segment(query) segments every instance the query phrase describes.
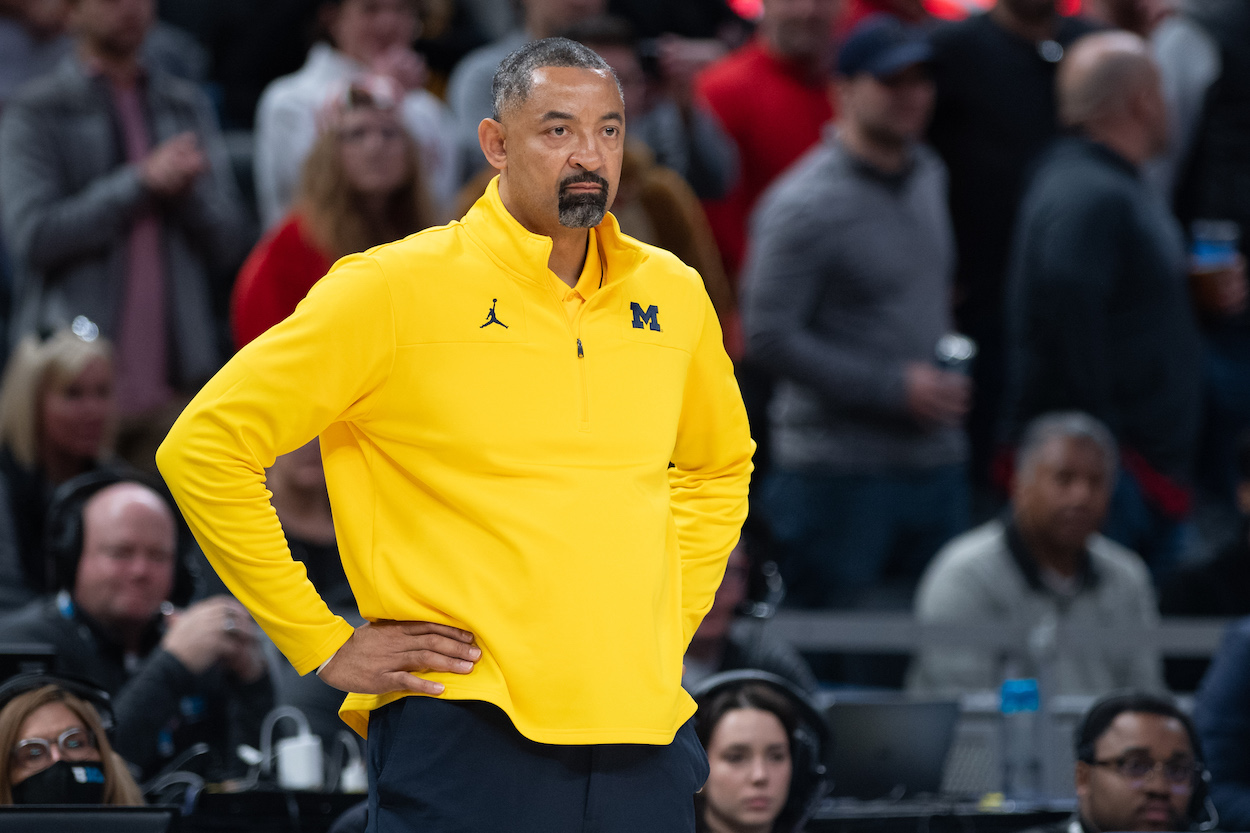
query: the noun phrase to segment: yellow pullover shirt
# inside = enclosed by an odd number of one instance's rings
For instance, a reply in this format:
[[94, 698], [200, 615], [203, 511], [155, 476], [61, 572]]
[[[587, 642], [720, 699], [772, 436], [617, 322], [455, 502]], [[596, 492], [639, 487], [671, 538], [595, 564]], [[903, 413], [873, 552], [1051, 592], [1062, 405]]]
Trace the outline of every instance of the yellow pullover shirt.
[[[709, 607], [744, 518], [753, 442], [717, 320], [698, 275], [670, 254], [625, 237], [610, 214], [595, 230], [602, 282], [570, 319], [547, 266], [552, 240], [527, 232], [502, 206], [495, 183], [463, 219], [339, 261], [289, 318], [241, 350], [189, 404], [158, 452], [157, 462], [203, 549], [224, 581], [301, 674], [316, 669], [348, 639], [353, 628], [331, 613], [288, 550], [263, 481], [266, 466], [319, 435], [343, 564], [364, 618], [428, 620], [474, 632], [483, 654], [471, 674], [423, 674], [446, 685], [443, 698], [487, 701], [503, 709], [523, 736], [545, 744], [668, 743], [695, 707], [680, 685], [683, 651]], [[340, 714], [364, 735], [369, 711], [405, 695], [348, 695]]]

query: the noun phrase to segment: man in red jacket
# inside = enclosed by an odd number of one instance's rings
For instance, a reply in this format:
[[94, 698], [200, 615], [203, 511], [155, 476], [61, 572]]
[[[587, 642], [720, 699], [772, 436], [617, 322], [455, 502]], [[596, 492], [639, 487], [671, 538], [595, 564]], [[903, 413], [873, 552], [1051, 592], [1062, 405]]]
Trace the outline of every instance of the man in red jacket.
[[756, 201], [773, 179], [819, 140], [822, 126], [833, 119], [834, 111], [830, 89], [834, 23], [842, 7], [842, 0], [764, 0], [757, 38], [704, 71], [696, 86], [739, 147], [741, 171], [738, 185], [725, 198], [704, 203], [731, 280], [736, 278], [746, 246], [746, 224]]

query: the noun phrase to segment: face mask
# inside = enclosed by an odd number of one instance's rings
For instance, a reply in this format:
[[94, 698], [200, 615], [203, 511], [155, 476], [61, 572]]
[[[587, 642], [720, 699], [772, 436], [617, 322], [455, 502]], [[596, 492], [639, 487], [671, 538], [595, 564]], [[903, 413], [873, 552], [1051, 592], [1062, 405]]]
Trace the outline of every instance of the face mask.
[[16, 784], [11, 789], [14, 804], [103, 804], [105, 781], [103, 772], [99, 764], [94, 762], [70, 762], [62, 760]]

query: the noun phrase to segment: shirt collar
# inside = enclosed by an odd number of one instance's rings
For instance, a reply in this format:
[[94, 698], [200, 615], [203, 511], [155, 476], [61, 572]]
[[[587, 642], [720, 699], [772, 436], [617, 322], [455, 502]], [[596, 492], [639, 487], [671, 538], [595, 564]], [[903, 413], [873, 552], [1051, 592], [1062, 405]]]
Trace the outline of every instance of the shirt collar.
[[[1005, 532], [1005, 539], [1010, 556], [1023, 575], [1030, 588], [1036, 592], [1055, 595], [1042, 580], [1038, 563], [1029, 550], [1014, 519], [1009, 512], [1004, 520]], [[1094, 589], [1100, 581], [1100, 577], [1087, 547], [1083, 551], [1083, 557], [1078, 568], [1078, 593]]]
[[[87, 628], [92, 635], [98, 648], [108, 650], [120, 655], [123, 651], [121, 644], [116, 638], [112, 629], [88, 614], [72, 601], [71, 594], [66, 590], [60, 590], [55, 598], [57, 609], [62, 618], [79, 623]], [[157, 614], [145, 628], [140, 647], [140, 656], [147, 656], [159, 643], [162, 637], [162, 629], [163, 617]]]
[[916, 153], [914, 147], [909, 148], [903, 168], [897, 171], [884, 171], [854, 153], [841, 138], [838, 132], [836, 122], [825, 127], [825, 139], [837, 149], [853, 172], [878, 182], [892, 189], [899, 189], [903, 187], [916, 169]]
[[[483, 195], [460, 221], [473, 237], [488, 251], [501, 269], [520, 279], [541, 284], [548, 280], [548, 266], [552, 245], [552, 238], [527, 231], [510, 213], [503, 204], [498, 194], [498, 176], [492, 179]], [[599, 245], [598, 254], [602, 255], [603, 285], [607, 285], [645, 261], [648, 255], [637, 242], [622, 234], [614, 216], [609, 212], [595, 229]]]
[[[112, 80], [105, 73], [103, 64], [94, 58], [78, 50], [76, 56], [85, 76], [90, 79], [103, 79], [111, 84]], [[137, 64], [137, 70], [135, 78], [136, 83], [141, 84], [147, 80], [148, 72], [141, 58]]]

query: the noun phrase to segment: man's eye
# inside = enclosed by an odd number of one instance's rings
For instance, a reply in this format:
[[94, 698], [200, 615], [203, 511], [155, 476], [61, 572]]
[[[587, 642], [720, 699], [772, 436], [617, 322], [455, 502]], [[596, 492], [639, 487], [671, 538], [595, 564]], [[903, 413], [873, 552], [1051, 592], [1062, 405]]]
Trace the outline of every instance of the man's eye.
[[615, 127], [609, 127], [605, 129], [606, 136], [607, 135], [610, 137], [614, 137], [618, 135], [619, 129]]
[[565, 127], [556, 127], [552, 128], [551, 133], [557, 136], [563, 136], [567, 132]]

